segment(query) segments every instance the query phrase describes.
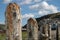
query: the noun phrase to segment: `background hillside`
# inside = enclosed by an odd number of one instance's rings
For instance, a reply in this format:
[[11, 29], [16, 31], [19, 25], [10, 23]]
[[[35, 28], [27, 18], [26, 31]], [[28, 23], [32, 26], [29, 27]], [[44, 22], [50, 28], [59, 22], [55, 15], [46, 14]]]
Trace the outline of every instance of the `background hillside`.
[[[36, 18], [38, 24], [39, 24], [39, 23], [41, 20], [51, 18], [51, 19], [58, 18], [59, 20], [60, 16], [60, 12], [56, 13], [54, 13], [42, 16], [38, 18]], [[28, 27], [27, 26], [27, 24], [22, 27], [24, 28]], [[40, 25], [38, 25], [38, 26], [39, 26]]]
[[0, 24], [0, 30], [5, 30], [5, 25], [4, 24]]

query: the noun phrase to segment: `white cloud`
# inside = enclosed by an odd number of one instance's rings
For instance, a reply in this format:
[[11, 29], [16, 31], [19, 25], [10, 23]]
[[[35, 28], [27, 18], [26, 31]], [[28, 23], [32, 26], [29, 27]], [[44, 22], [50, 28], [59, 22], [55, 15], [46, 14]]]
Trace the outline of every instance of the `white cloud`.
[[12, 2], [12, 0], [3, 0], [3, 3], [8, 3]]
[[58, 9], [56, 6], [50, 5], [50, 10], [54, 13], [58, 12], [57, 8]]
[[53, 1], [51, 0], [43, 0], [46, 1]]
[[29, 4], [33, 1], [31, 0], [25, 0], [20, 3], [21, 4]]
[[36, 4], [28, 7], [33, 10], [38, 10], [38, 12], [40, 15], [44, 15], [52, 13], [54, 13], [58, 12], [58, 8], [55, 6], [51, 4], [52, 5], [49, 4], [45, 1], [41, 2], [40, 4]]
[[35, 9], [39, 8], [39, 4], [36, 4], [29, 7], [31, 9]]
[[[22, 0], [23, 1], [19, 4], [29, 4], [34, 3], [38, 3], [42, 1], [52, 1], [50, 0]], [[21, 0], [19, 0], [17, 0], [19, 1]]]
[[34, 15], [30, 13], [31, 14], [25, 14], [21, 17], [24, 19], [25, 18], [29, 19], [27, 18], [34, 17]]
[[41, 12], [41, 9], [38, 13], [40, 14], [40, 16], [46, 15], [50, 13], [49, 11], [42, 10]]
[[34, 2], [39, 2], [43, 0], [41, 0], [34, 0]]
[[19, 4], [29, 4], [37, 2], [37, 3], [43, 0], [24, 0]]
[[47, 9], [49, 5], [44, 1], [44, 2], [39, 3], [41, 4], [36, 4], [29, 7], [31, 9]]
[[0, 22], [0, 24], [6, 24], [4, 22]]

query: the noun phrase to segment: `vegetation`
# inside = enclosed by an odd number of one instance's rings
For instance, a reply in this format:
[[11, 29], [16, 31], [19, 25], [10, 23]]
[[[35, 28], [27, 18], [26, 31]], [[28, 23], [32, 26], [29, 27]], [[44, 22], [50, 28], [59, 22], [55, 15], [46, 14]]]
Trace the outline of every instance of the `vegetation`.
[[[22, 33], [22, 38], [23, 40], [27, 39], [27, 33], [28, 32], [24, 31]], [[6, 36], [4, 33], [0, 33], [0, 40], [5, 40]], [[4, 24], [0, 24], [0, 30], [5, 30], [5, 25]]]
[[22, 40], [26, 40], [27, 38], [27, 32], [22, 32]]
[[0, 34], [0, 40], [5, 40], [6, 36], [5, 34]]
[[[27, 38], [27, 32], [22, 32], [22, 40], [26, 40]], [[6, 39], [6, 35], [4, 34], [0, 34], [0, 40], [5, 40]]]

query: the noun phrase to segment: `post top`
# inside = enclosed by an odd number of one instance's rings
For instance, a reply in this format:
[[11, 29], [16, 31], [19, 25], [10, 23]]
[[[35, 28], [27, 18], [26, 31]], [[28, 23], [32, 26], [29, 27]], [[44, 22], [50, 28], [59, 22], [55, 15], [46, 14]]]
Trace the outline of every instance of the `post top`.
[[10, 12], [15, 11], [18, 10], [16, 11], [20, 10], [20, 9], [19, 5], [14, 2], [15, 3], [9, 3], [6, 9], [7, 13], [12, 13]]

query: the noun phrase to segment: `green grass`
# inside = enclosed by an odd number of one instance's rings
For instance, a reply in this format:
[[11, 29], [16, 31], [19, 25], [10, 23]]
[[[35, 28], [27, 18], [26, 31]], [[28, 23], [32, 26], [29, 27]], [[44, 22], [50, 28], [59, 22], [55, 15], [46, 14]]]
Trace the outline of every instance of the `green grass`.
[[[27, 38], [27, 32], [22, 32], [22, 40], [26, 40]], [[0, 40], [5, 40], [6, 36], [5, 34], [0, 34]], [[60, 40], [60, 38], [58, 39]]]
[[22, 32], [22, 40], [26, 40], [27, 38], [27, 32]]
[[[26, 40], [27, 36], [27, 32], [22, 32], [22, 40]], [[5, 34], [0, 34], [0, 40], [5, 40], [6, 36]]]
[[5, 40], [6, 36], [5, 34], [0, 34], [0, 40]]

